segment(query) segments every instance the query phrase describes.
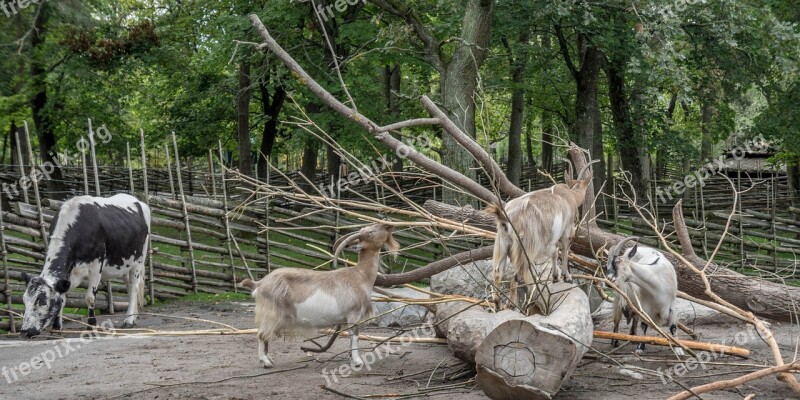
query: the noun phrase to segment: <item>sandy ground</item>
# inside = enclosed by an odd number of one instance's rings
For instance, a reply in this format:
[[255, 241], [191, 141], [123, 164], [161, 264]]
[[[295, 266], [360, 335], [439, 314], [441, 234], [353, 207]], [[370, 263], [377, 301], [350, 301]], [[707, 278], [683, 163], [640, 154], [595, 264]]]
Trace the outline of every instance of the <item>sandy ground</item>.
[[[340, 338], [328, 353], [310, 356], [299, 350], [299, 340], [277, 340], [270, 349], [276, 367], [271, 370], [261, 369], [256, 354], [255, 335], [117, 338], [82, 341], [75, 334], [66, 339], [55, 338], [23, 341], [11, 336], [0, 337], [0, 366], [9, 377], [0, 376], [0, 399], [90, 399], [101, 398], [156, 399], [184, 398], [191, 399], [338, 399], [343, 397], [320, 388], [328, 383], [335, 390], [355, 396], [394, 394], [389, 398], [480, 399], [486, 398], [470, 379], [475, 375], [473, 368], [452, 356], [447, 346], [427, 344], [395, 345], [391, 353], [384, 348], [373, 351], [371, 369], [333, 378], [322, 374], [349, 364], [349, 339]], [[739, 322], [716, 315], [697, 318], [693, 322], [703, 341], [731, 343], [737, 339], [754, 352], [748, 361], [722, 355], [686, 373], [675, 381], [665, 383], [650, 371], [675, 365], [669, 349], [650, 346], [642, 359], [632, 355], [633, 345], [627, 345], [607, 356], [613, 350], [607, 340], [599, 340], [558, 395], [556, 399], [663, 399], [681, 390], [681, 385], [689, 386], [737, 376], [733, 371], [750, 372], [769, 361], [767, 347]], [[141, 316], [138, 327], [162, 330], [188, 330], [216, 328], [210, 324], [179, 319], [175, 316], [207, 319], [244, 328], [252, 327], [252, 303], [224, 301], [217, 303], [176, 302], [149, 308], [147, 312], [172, 316]], [[757, 399], [795, 399], [785, 385], [772, 378], [765, 378], [732, 390], [703, 395], [703, 399], [740, 399], [751, 393], [757, 394]], [[792, 354], [798, 335], [797, 327], [773, 323], [777, 338], [785, 354]], [[372, 328], [363, 333], [378, 335], [394, 334], [390, 329]], [[32, 361], [37, 367], [23, 376], [18, 368]], [[116, 315], [109, 318], [119, 327], [124, 316]], [[604, 320], [597, 328], [610, 330], [610, 323]], [[375, 343], [361, 341], [362, 349]], [[17, 381], [9, 371], [16, 367]], [[45, 362], [34, 357], [56, 358]], [[365, 352], [362, 356], [369, 362], [370, 358]]]

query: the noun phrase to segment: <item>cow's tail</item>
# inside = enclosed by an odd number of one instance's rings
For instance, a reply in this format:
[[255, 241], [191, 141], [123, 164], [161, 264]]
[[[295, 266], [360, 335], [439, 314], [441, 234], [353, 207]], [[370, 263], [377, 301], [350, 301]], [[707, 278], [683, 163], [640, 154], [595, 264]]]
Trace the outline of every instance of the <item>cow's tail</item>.
[[144, 275], [142, 272], [139, 276], [138, 282], [137, 301], [138, 309], [140, 312], [143, 308], [145, 303], [145, 282]]

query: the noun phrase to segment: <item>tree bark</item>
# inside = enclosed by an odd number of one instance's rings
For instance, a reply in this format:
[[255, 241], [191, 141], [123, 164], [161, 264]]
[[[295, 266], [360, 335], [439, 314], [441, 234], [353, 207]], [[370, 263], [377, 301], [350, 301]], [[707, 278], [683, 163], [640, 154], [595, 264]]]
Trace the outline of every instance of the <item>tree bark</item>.
[[[399, 64], [395, 64], [393, 67], [385, 66], [384, 73], [385, 80], [384, 85], [385, 89], [385, 93], [388, 115], [395, 117], [399, 116], [400, 113], [399, 100], [397, 93], [399, 93], [401, 89], [401, 70]], [[392, 170], [395, 172], [402, 172], [403, 168], [403, 158], [394, 152], [392, 155]], [[399, 139], [399, 135], [393, 135]]]
[[702, 102], [701, 119], [702, 117], [701, 126], [702, 135], [701, 152], [701, 160], [707, 160], [712, 156], [713, 146], [713, 139], [710, 124], [711, 126], [713, 115], [713, 110], [709, 100], [703, 100]]
[[262, 106], [262, 111], [266, 119], [265, 119], [260, 147], [259, 151], [257, 168], [259, 178], [266, 179], [267, 166], [278, 131], [278, 118], [286, 97], [286, 93], [283, 87], [279, 85], [275, 88], [275, 92], [271, 97], [267, 84], [262, 81], [259, 86], [261, 94]]
[[638, 198], [643, 203], [647, 201], [645, 196], [646, 190], [646, 181], [639, 148], [644, 145], [639, 141], [635, 131], [630, 112], [626, 90], [624, 65], [619, 62], [611, 62], [606, 69], [610, 106], [612, 113], [614, 124], [619, 140], [620, 161], [623, 169], [631, 174], [631, 181]]
[[248, 176], [252, 176], [251, 144], [250, 140], [249, 125], [250, 84], [250, 69], [249, 56], [245, 55], [240, 63], [239, 74], [239, 86], [237, 96], [237, 112], [239, 159], [239, 171]]
[[[317, 166], [317, 149], [315, 145], [315, 140], [309, 138], [307, 139], [303, 149], [302, 163], [301, 166], [300, 173], [308, 179], [308, 180], [313, 182], [316, 176]], [[305, 182], [300, 186], [305, 188]]]
[[589, 149], [592, 159], [600, 160], [593, 169], [593, 183], [596, 190], [602, 187], [605, 169], [603, 145], [602, 126], [600, 117], [598, 96], [599, 74], [605, 60], [603, 52], [594, 45], [585, 33], [577, 33], [577, 59], [581, 60], [581, 64], [577, 67], [573, 62], [569, 52], [569, 48], [560, 26], [556, 24], [555, 28], [561, 52], [569, 70], [576, 82], [575, 121], [573, 127], [573, 141], [582, 148]]
[[[463, 20], [461, 34], [456, 42], [456, 48], [449, 62], [444, 65], [441, 72], [440, 85], [443, 105], [448, 116], [460, 129], [473, 139], [475, 138], [475, 106], [474, 97], [478, 82], [478, 72], [487, 54], [494, 4], [491, 0], [468, 0]], [[443, 135], [442, 163], [462, 174], [474, 180], [476, 175], [472, 168], [474, 158], [449, 135]], [[471, 204], [471, 198], [456, 191], [445, 189], [442, 194], [445, 201], [452, 204]]]
[[58, 199], [64, 197], [66, 193], [64, 185], [62, 172], [53, 155], [56, 142], [54, 127], [50, 113], [48, 99], [48, 85], [47, 80], [48, 68], [43, 47], [45, 46], [51, 9], [50, 3], [45, 2], [39, 5], [39, 11], [36, 15], [31, 32], [31, 52], [32, 56], [30, 66], [32, 96], [30, 100], [32, 115], [39, 143], [40, 155], [44, 163], [48, 163], [53, 166], [53, 170], [46, 182], [50, 197]]
[[439, 330], [448, 340], [448, 345], [456, 356], [466, 361], [475, 363], [478, 371], [477, 382], [486, 395], [493, 399], [549, 399], [557, 393], [563, 383], [567, 381], [582, 357], [592, 344], [593, 325], [589, 309], [589, 300], [581, 289], [565, 283], [550, 284], [552, 296], [550, 302], [558, 305], [550, 315], [535, 315], [527, 317], [520, 313], [507, 310], [492, 314], [468, 303], [454, 302], [437, 305], [435, 317]]
[[509, 54], [510, 71], [512, 87], [511, 109], [509, 130], [508, 147], [508, 159], [506, 173], [508, 180], [515, 185], [519, 186], [520, 184], [522, 169], [522, 135], [526, 93], [524, 84], [524, 80], [528, 59], [527, 48], [530, 36], [526, 28], [519, 36], [520, 51], [515, 56], [511, 46], [505, 38], [502, 40]]

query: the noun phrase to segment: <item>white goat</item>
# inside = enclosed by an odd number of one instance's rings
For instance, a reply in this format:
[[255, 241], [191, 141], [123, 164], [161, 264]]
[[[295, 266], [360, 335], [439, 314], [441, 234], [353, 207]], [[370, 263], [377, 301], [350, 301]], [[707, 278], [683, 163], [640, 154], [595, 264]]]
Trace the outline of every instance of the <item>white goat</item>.
[[[378, 224], [363, 228], [359, 231], [341, 238], [335, 248], [334, 263], [342, 249], [350, 243], [359, 251], [359, 259], [356, 267], [327, 271], [317, 271], [295, 268], [282, 268], [274, 271], [256, 283], [246, 278], [239, 286], [249, 289], [256, 300], [255, 318], [259, 342], [259, 358], [266, 369], [274, 364], [267, 354], [269, 341], [274, 335], [332, 326], [346, 324], [350, 325], [352, 363], [356, 366], [363, 365], [358, 349], [358, 328], [355, 324], [372, 313], [371, 293], [376, 279], [380, 263], [379, 252], [384, 245], [395, 254], [399, 246], [392, 236], [392, 225]], [[315, 351], [325, 351], [334, 342], [335, 334], [326, 346]]]
[[[638, 237], [628, 237], [616, 244], [610, 251], [606, 266], [606, 276], [622, 290], [640, 310], [649, 316], [659, 326], [668, 325], [671, 333], [674, 337], [677, 327], [677, 317], [674, 306], [677, 295], [677, 279], [674, 267], [660, 251], [646, 246], [635, 245], [623, 251], [622, 250], [628, 241], [638, 240]], [[614, 321], [613, 332], [618, 332], [621, 318], [624, 313], [627, 322], [631, 324], [630, 335], [636, 335], [640, 317], [629, 309], [627, 303], [622, 296], [616, 295], [614, 301], [613, 315]], [[645, 347], [644, 343], [640, 343], [636, 350], [636, 354], [642, 354]], [[644, 336], [649, 326], [642, 321], [641, 325]], [[683, 350], [677, 346], [674, 351], [678, 355], [683, 355]], [[611, 346], [618, 347], [620, 342], [614, 339]]]
[[[533, 276], [534, 271], [539, 278], [546, 276], [547, 268], [552, 268], [553, 281], [559, 281], [561, 274], [566, 282], [572, 281], [568, 268], [568, 255], [571, 239], [574, 234], [578, 210], [585, 198], [588, 186], [592, 178], [590, 173], [585, 179], [571, 180], [571, 169], [565, 176], [566, 184], [557, 184], [551, 187], [531, 192], [509, 201], [502, 210], [498, 205], [491, 205], [484, 210], [494, 215], [497, 223], [497, 233], [494, 246], [493, 261], [493, 274], [494, 286], [492, 290], [492, 298], [499, 310], [500, 302], [498, 291], [503, 274], [501, 268], [509, 255], [515, 278], [511, 280], [510, 303], [518, 305], [518, 286], [528, 287], [536, 282]], [[559, 270], [557, 263], [559, 245], [562, 252], [562, 262]], [[588, 165], [578, 174], [579, 178], [588, 167]]]

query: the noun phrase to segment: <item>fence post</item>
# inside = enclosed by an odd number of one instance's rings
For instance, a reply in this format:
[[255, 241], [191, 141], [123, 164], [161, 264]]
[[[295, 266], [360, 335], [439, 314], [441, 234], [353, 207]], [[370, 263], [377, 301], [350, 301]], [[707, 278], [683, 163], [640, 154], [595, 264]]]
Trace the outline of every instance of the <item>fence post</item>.
[[[143, 129], [140, 129], [140, 137], [141, 155], [142, 165], [143, 187], [144, 197], [145, 203], [149, 206], [149, 193], [147, 169], [147, 164], [146, 149]], [[149, 290], [151, 305], [155, 304], [155, 279], [153, 269], [153, 253], [151, 235], [148, 235], [148, 271], [150, 287]]]
[[703, 190], [704, 186], [703, 184], [699, 184], [700, 206], [701, 219], [704, 229], [702, 229], [703, 235], [702, 244], [703, 242], [703, 251], [705, 258], [709, 258], [708, 251], [708, 230], [709, 229], [705, 228], [707, 222], [706, 220], [705, 205], [704, 194]]
[[223, 221], [226, 233], [226, 246], [228, 251], [230, 267], [231, 267], [231, 275], [233, 284], [234, 292], [238, 292], [234, 261], [231, 244], [232, 240], [232, 233], [230, 229], [228, 214], [227, 192], [225, 174], [225, 168], [223, 162], [223, 155], [221, 141], [218, 141], [218, 145], [221, 168], [221, 184], [223, 208], [224, 214]]
[[[270, 196], [268, 193], [265, 198], [265, 240], [266, 246], [267, 268], [267, 273], [271, 273], [270, 240], [269, 242], [270, 236], [269, 234], [270, 230], [270, 214], [269, 210], [270, 204]], [[268, 186], [270, 183], [271, 169], [271, 165], [269, 161], [269, 158], [265, 156], [266, 162], [266, 182]]]
[[38, 176], [35, 172], [35, 164], [31, 142], [27, 121], [23, 121], [23, 123], [25, 134], [25, 138], [28, 148], [28, 155], [30, 159], [30, 172], [31, 170], [30, 179], [32, 180], [34, 189], [34, 194], [36, 198], [36, 202], [40, 232], [44, 246], [44, 253], [46, 257], [48, 242], [49, 240], [43, 217], [41, 201], [38, 185], [39, 180]]
[[171, 164], [170, 153], [168, 146], [169, 145], [165, 145], [165, 152], [167, 165], [167, 169], [170, 186], [170, 190], [171, 196], [174, 201], [175, 197], [175, 189], [173, 181], [173, 176], [171, 168], [172, 168]]
[[[20, 181], [25, 175], [25, 169], [23, 155], [21, 147], [22, 143], [19, 137], [19, 129], [14, 131], [17, 146], [16, 150], [17, 152], [17, 156], [19, 165]], [[23, 187], [23, 196], [25, 203], [30, 204], [27, 188]]]
[[6, 300], [6, 305], [8, 312], [7, 314], [9, 319], [9, 332], [16, 333], [14, 315], [12, 312], [12, 302], [9, 278], [9, 271], [7, 255], [8, 255], [5, 239], [5, 227], [3, 217], [2, 201], [0, 201], [0, 250], [2, 253], [2, 260], [4, 272], [4, 289], [3, 294]]
[[84, 194], [86, 195], [90, 195], [88, 179], [87, 163], [85, 149], [84, 149], [82, 150], [81, 151], [81, 158], [82, 168], [84, 183]]
[[[99, 180], [98, 164], [97, 161], [95, 148], [94, 133], [91, 119], [88, 119], [89, 134], [90, 154], [92, 159], [95, 187], [96, 196], [101, 197], [101, 190]], [[115, 314], [113, 295], [110, 280], [106, 280], [106, 287], [108, 307], [109, 314]], [[88, 191], [88, 185], [87, 187], [87, 193]]]
[[129, 177], [130, 189], [132, 196], [135, 192], [133, 173], [133, 169], [131, 160], [130, 143], [126, 142], [127, 158]]
[[208, 165], [211, 189], [212, 194], [212, 198], [216, 200], [217, 198], [216, 184], [216, 180], [213, 165], [213, 153], [212, 149], [208, 149]]
[[182, 210], [186, 229], [186, 233], [192, 276], [192, 289], [194, 293], [197, 293], [197, 286], [196, 267], [193, 249], [191, 234], [189, 215], [187, 210], [186, 201], [182, 184], [179, 155], [175, 133], [172, 131], [172, 139], [175, 157], [177, 181], [182, 205]]

